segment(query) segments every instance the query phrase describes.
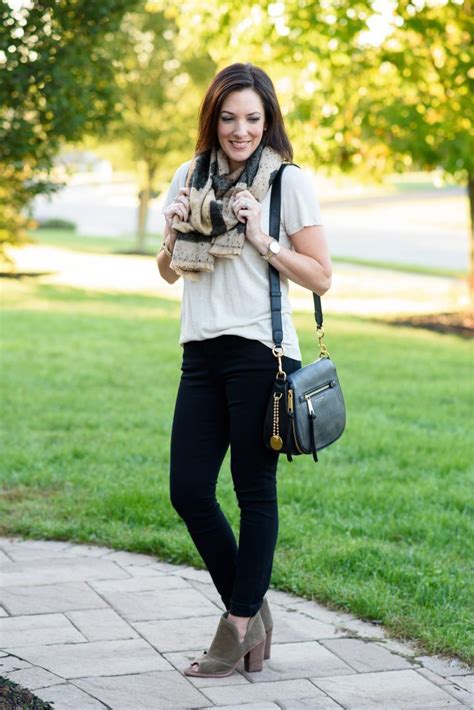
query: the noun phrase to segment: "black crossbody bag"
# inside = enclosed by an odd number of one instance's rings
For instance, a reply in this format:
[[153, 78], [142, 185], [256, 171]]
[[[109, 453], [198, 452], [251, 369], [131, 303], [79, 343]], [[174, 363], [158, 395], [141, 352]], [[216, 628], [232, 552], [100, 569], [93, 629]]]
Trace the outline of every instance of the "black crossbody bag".
[[[318, 462], [317, 451], [326, 447], [338, 439], [344, 431], [346, 419], [345, 405], [335, 366], [322, 340], [324, 335], [322, 306], [320, 296], [313, 293], [315, 321], [320, 352], [317, 360], [288, 375], [283, 370], [282, 359], [284, 352], [282, 345], [283, 337], [280, 278], [279, 271], [269, 264], [269, 274], [272, 333], [274, 344], [273, 353], [278, 362], [278, 368], [268, 407], [264, 425], [264, 438], [267, 448], [286, 454], [290, 462], [293, 455], [312, 454], [314, 461]], [[278, 241], [280, 232], [281, 176], [286, 165], [282, 165], [273, 182], [272, 187], [270, 210], [270, 236]]]

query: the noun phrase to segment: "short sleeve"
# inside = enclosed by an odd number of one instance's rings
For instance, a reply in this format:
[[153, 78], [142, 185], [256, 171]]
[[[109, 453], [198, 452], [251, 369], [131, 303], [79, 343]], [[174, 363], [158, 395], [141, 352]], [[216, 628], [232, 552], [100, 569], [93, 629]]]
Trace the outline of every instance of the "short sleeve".
[[181, 165], [176, 171], [171, 182], [166, 196], [162, 208], [162, 212], [173, 202], [178, 193], [181, 188], [185, 186], [186, 182], [188, 168], [191, 161], [187, 161]]
[[287, 235], [293, 235], [305, 227], [318, 225], [322, 224], [319, 202], [316, 193], [315, 188], [308, 175], [304, 173], [301, 169], [292, 165], [284, 169], [282, 178], [281, 221]]

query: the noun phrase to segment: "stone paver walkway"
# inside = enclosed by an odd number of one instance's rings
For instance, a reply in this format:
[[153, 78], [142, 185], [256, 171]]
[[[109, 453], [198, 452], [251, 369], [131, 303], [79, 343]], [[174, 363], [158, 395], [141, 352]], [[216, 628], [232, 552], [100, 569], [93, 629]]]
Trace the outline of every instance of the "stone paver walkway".
[[0, 674], [27, 688], [59, 710], [164, 710], [168, 708], [219, 708], [249, 710], [350, 709], [375, 708], [393, 710], [472, 707], [472, 671], [458, 661], [419, 655], [414, 647], [388, 639], [382, 628], [286, 593], [270, 590], [268, 594], [274, 617], [272, 656], [260, 673], [246, 674], [242, 662], [230, 677], [218, 679], [190, 679], [181, 674], [183, 667], [210, 645], [223, 606], [206, 571], [164, 563], [150, 556], [64, 542], [32, 541], [0, 538]]

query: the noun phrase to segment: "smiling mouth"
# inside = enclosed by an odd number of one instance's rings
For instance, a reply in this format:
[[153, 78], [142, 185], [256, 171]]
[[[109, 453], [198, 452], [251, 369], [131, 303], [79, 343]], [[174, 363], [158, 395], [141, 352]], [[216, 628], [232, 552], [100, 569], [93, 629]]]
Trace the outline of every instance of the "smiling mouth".
[[250, 143], [250, 141], [248, 141], [242, 142], [230, 141], [231, 145], [236, 148], [243, 148], [249, 145]]

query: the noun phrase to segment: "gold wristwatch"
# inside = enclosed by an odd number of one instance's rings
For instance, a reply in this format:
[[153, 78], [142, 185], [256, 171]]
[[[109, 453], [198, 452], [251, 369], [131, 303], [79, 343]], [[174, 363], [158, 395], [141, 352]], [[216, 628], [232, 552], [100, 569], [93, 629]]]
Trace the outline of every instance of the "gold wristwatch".
[[281, 247], [280, 243], [277, 240], [273, 239], [272, 240], [269, 244], [268, 249], [266, 253], [262, 255], [262, 258], [268, 261], [274, 256], [280, 253]]

